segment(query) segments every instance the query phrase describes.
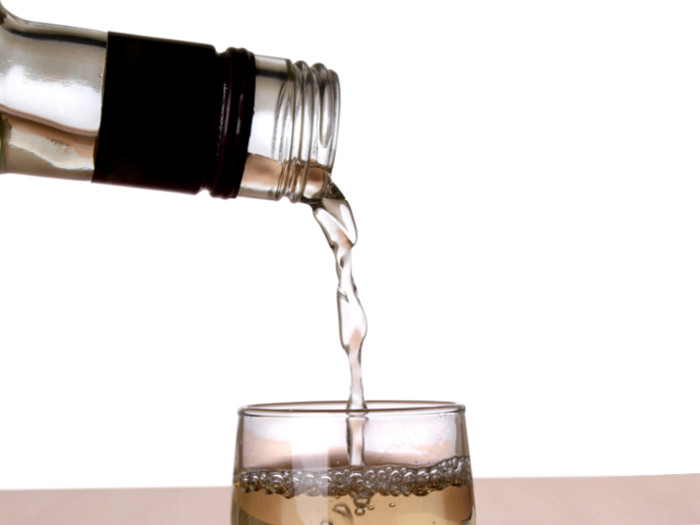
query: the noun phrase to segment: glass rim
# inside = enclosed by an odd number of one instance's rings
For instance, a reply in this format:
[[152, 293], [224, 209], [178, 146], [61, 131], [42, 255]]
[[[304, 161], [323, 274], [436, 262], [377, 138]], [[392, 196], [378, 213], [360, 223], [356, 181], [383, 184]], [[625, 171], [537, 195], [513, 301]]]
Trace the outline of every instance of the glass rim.
[[366, 409], [347, 410], [347, 401], [307, 401], [252, 404], [241, 407], [238, 411], [239, 416], [254, 417], [280, 417], [327, 416], [336, 416], [359, 415], [363, 416], [380, 415], [412, 415], [461, 413], [465, 411], [464, 405], [458, 403], [445, 401], [403, 400], [368, 400]]

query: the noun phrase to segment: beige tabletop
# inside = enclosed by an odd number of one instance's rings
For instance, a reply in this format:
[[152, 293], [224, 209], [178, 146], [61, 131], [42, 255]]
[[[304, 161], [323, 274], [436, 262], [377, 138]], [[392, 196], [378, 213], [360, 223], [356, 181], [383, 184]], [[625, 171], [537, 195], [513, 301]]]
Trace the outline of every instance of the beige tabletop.
[[[475, 480], [475, 487], [478, 525], [566, 525], [571, 524], [600, 525], [700, 525], [700, 474], [666, 476], [589, 478], [482, 479]], [[0, 525], [229, 525], [230, 487], [198, 488], [116, 489], [0, 491]]]

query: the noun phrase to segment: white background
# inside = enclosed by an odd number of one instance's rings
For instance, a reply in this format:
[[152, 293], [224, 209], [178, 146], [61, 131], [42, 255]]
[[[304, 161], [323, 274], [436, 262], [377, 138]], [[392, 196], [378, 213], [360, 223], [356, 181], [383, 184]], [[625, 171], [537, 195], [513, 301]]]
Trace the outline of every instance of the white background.
[[[339, 73], [343, 90], [342, 122], [334, 178], [353, 204], [361, 238], [355, 253], [356, 279], [370, 325], [364, 356], [367, 397], [449, 399], [466, 403], [475, 477], [686, 473], [700, 471], [700, 436], [698, 363], [700, 304], [700, 4], [688, 1], [486, 2], [380, 2], [169, 0], [6, 0], [7, 9], [30, 20], [198, 41], [326, 64]], [[347, 397], [347, 366], [337, 338], [334, 261], [305, 206], [240, 199], [230, 201], [3, 174], [0, 178], [0, 488], [226, 485], [231, 480], [237, 406], [254, 402]]]

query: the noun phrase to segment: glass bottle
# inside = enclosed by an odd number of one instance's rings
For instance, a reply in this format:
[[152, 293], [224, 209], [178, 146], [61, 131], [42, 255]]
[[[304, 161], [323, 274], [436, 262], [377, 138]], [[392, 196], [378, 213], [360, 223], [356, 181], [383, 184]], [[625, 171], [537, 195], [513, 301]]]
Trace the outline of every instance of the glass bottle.
[[218, 54], [212, 46], [28, 22], [8, 13], [0, 4], [0, 172], [37, 175], [194, 193], [207, 189], [213, 196], [225, 198], [241, 196], [267, 199], [316, 202], [329, 190], [338, 129], [339, 84], [337, 75], [319, 64], [310, 67], [303, 62], [256, 55], [234, 47]]

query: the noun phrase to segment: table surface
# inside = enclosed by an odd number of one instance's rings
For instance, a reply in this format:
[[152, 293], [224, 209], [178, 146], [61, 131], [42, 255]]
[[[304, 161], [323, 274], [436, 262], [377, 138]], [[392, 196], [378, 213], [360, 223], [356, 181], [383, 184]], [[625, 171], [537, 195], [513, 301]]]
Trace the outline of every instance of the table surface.
[[[578, 478], [484, 479], [474, 480], [478, 525], [560, 525], [564, 524], [607, 525], [700, 525], [700, 474], [663, 476]], [[92, 489], [80, 490], [20, 490], [0, 491], [0, 525], [229, 525], [231, 487], [210, 487], [204, 488]]]

